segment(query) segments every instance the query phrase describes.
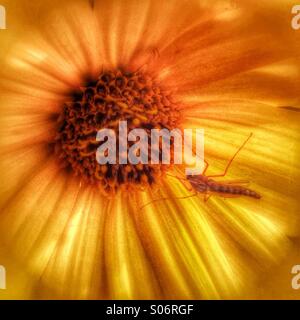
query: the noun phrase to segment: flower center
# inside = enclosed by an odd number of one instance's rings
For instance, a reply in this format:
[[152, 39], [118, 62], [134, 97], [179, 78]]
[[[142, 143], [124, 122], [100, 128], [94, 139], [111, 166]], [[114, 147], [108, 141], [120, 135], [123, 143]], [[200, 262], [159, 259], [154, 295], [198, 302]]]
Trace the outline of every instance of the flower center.
[[[150, 139], [152, 129], [169, 129], [178, 128], [180, 120], [180, 114], [177, 105], [173, 103], [170, 96], [155, 81], [152, 77], [139, 71], [134, 73], [126, 73], [118, 70], [114, 72], [110, 71], [103, 72], [97, 81], [82, 89], [70, 103], [66, 103], [59, 117], [56, 138], [55, 151], [64, 167], [70, 167], [74, 173], [90, 184], [98, 186], [105, 194], [110, 195], [122, 187], [127, 189], [133, 186], [150, 186], [155, 183], [168, 167], [160, 162], [154, 166], [149, 159], [148, 164], [119, 164], [117, 155], [117, 163], [100, 165], [96, 159], [96, 150], [102, 143], [96, 140], [97, 132], [102, 129], [111, 129], [118, 133], [119, 121], [127, 121], [128, 131], [137, 128], [145, 129]], [[134, 143], [128, 142], [129, 146]]]

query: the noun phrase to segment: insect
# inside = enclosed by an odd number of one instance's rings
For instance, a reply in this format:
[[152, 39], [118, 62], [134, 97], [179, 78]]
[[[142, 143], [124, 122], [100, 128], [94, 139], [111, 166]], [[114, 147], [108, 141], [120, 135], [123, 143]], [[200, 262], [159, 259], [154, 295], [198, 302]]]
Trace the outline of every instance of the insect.
[[184, 178], [175, 176], [168, 174], [166, 175], [177, 178], [178, 180], [185, 181], [189, 182], [191, 188], [186, 188], [190, 191], [194, 191], [194, 193], [190, 195], [181, 197], [167, 198], [162, 198], [153, 200], [142, 207], [143, 208], [148, 205], [154, 202], [165, 200], [180, 199], [185, 199], [193, 197], [203, 193], [205, 203], [213, 195], [217, 195], [226, 198], [231, 198], [236, 197], [245, 196], [257, 199], [261, 199], [261, 195], [256, 192], [255, 191], [244, 186], [241, 185], [248, 184], [248, 181], [238, 181], [218, 182], [214, 178], [225, 177], [233, 161], [252, 136], [253, 134], [251, 133], [244, 143], [240, 147], [229, 161], [223, 173], [214, 175], [206, 175], [207, 170], [209, 166], [208, 162], [205, 160], [205, 167], [201, 175], [188, 175]]

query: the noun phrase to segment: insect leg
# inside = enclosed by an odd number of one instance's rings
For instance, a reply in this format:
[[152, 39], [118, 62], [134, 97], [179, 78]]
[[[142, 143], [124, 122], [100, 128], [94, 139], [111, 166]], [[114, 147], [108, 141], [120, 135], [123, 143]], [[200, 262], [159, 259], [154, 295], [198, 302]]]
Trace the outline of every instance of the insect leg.
[[204, 198], [204, 202], [207, 202], [211, 196], [212, 195], [210, 195], [207, 193], [205, 193]]
[[180, 182], [181, 180], [186, 189], [190, 192], [194, 190], [193, 189], [192, 187], [189, 187], [184, 183], [183, 182], [188, 182], [188, 179], [176, 176], [177, 175], [165, 174], [168, 176], [173, 177], [179, 180]]
[[224, 177], [227, 173], [233, 161], [236, 157], [238, 154], [246, 144], [252, 136], [253, 134], [252, 132], [249, 136], [241, 146], [236, 152], [230, 160], [227, 165], [223, 173], [221, 174], [207, 176], [208, 178], [217, 177]]
[[206, 175], [205, 174], [209, 166], [209, 164], [204, 158], [205, 167], [202, 173], [202, 175]]
[[186, 180], [188, 179], [184, 178], [174, 175], [172, 175], [167, 173], [166, 175], [172, 177], [176, 178], [181, 181], [188, 181]]
[[156, 199], [153, 200], [149, 202], [141, 207], [139, 208], [142, 209], [151, 204], [155, 202], [157, 202], [167, 200], [174, 200], [174, 199], [178, 200], [182, 200], [190, 198], [198, 195], [198, 193], [196, 192], [193, 194], [188, 196], [178, 197], [167, 197]]

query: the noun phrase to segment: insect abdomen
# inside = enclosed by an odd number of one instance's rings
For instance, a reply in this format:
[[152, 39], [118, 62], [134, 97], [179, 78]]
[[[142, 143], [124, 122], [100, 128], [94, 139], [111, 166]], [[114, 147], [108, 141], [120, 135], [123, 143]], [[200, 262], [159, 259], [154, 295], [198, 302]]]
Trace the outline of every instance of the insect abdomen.
[[254, 191], [250, 189], [238, 186], [231, 185], [227, 185], [212, 183], [214, 184], [210, 184], [208, 188], [210, 190], [208, 191], [223, 193], [235, 195], [242, 195], [258, 199], [262, 197], [257, 193]]

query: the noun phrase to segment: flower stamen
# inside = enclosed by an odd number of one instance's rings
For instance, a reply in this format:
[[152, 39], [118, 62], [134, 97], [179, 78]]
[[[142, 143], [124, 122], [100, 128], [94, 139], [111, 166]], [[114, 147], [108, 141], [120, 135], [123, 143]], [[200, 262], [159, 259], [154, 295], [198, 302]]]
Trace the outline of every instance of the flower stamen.
[[[66, 103], [63, 110], [58, 119], [58, 125], [55, 150], [64, 167], [71, 167], [73, 172], [87, 182], [98, 186], [106, 194], [114, 193], [122, 186], [152, 186], [166, 169], [167, 165], [138, 164], [112, 164], [100, 165], [96, 160], [96, 150], [102, 144], [96, 140], [97, 132], [102, 129], [111, 129], [118, 134], [118, 126], [120, 121], [127, 121], [129, 131], [138, 127], [145, 130], [150, 138], [150, 129], [167, 129], [171, 130], [178, 127], [180, 120], [180, 113], [178, 108], [171, 98], [155, 81], [152, 77], [142, 72], [128, 73], [117, 70], [116, 72], [110, 71], [103, 72], [94, 84], [81, 88], [81, 95], [76, 95], [70, 103]], [[128, 142], [129, 147], [134, 143]]]

